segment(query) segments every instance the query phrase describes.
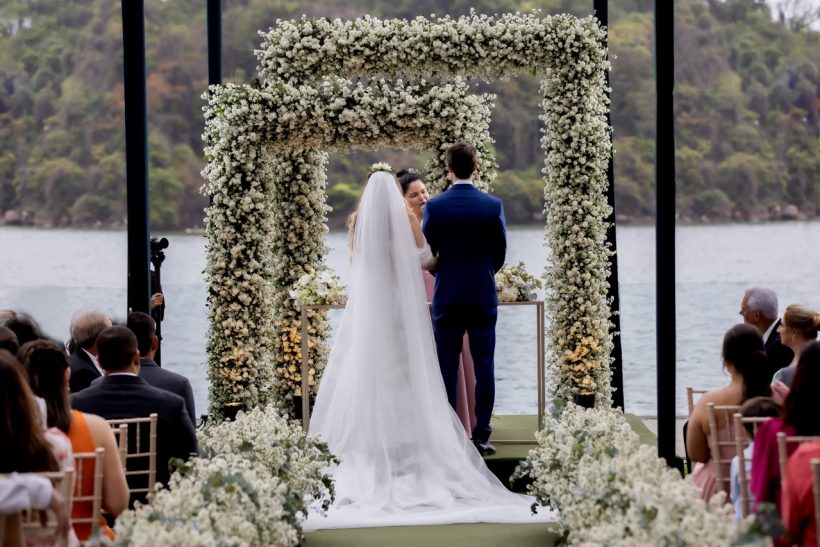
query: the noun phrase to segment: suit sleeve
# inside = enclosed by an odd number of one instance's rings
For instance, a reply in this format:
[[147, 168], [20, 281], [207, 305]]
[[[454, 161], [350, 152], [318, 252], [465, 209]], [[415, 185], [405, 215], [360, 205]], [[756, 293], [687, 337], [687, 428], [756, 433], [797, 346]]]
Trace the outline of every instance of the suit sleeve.
[[423, 214], [422, 229], [425, 239], [430, 247], [434, 256], [438, 254], [438, 244], [434, 228], [434, 224], [431, 220], [429, 202], [427, 206], [424, 207]]
[[176, 421], [176, 428], [178, 432], [176, 444], [176, 452], [171, 456], [187, 460], [190, 455], [197, 453], [197, 443], [195, 430], [184, 404], [179, 407], [179, 412]]
[[506, 227], [503, 203], [499, 202], [499, 212], [495, 234], [495, 241], [493, 247], [493, 263], [494, 271], [497, 272], [503, 267], [506, 253]]
[[184, 396], [185, 404], [187, 411], [190, 416], [192, 424], [196, 427], [196, 418], [195, 403], [192, 391], [192, 387], [190, 381], [186, 380], [184, 383]]

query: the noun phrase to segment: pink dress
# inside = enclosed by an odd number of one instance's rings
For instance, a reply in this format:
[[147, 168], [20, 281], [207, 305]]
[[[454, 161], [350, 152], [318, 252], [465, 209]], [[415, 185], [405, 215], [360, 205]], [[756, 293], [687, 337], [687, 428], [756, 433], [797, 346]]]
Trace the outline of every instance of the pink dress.
[[[457, 377], [456, 398], [456, 412], [468, 435], [471, 436], [472, 428], [476, 425], [475, 406], [475, 382], [474, 366], [469, 347], [469, 339], [465, 333], [463, 343], [460, 364]], [[435, 277], [429, 272], [425, 270], [423, 274], [428, 301], [432, 301], [435, 283]]]
[[[711, 457], [706, 463], [700, 462], [696, 464], [692, 474], [693, 481], [701, 490], [701, 497], [704, 501], [708, 501], [711, 497], [722, 489], [730, 496], [729, 484], [727, 480], [730, 476], [731, 459], [736, 455], [736, 448], [725, 446], [721, 446], [721, 452], [718, 459], [716, 457], [715, 450], [711, 445], [711, 436], [707, 436], [706, 440], [710, 450]], [[731, 429], [725, 426], [718, 428], [717, 432], [720, 443], [732, 441]], [[714, 467], [717, 459], [723, 460], [721, 464], [721, 470], [724, 481], [724, 485], [718, 485]], [[726, 501], [731, 501], [728, 497]]]

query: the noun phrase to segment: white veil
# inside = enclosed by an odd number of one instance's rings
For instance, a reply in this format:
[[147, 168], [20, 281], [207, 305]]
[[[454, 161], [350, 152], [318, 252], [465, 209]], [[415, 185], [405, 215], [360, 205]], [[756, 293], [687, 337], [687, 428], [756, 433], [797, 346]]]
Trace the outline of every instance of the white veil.
[[534, 499], [509, 492], [487, 468], [449, 405], [438, 363], [417, 248], [402, 195], [392, 174], [377, 171], [368, 181], [359, 206], [353, 241], [352, 278], [348, 299], [317, 396], [309, 434], [323, 439], [342, 462], [333, 469], [337, 499], [326, 517], [311, 513], [304, 529], [486, 521], [490, 522], [531, 521], [530, 506]]

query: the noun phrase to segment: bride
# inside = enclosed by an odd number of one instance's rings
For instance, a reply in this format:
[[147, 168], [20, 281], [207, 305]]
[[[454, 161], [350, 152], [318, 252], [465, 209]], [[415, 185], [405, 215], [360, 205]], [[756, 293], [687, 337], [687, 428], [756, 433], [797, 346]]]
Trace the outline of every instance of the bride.
[[360, 201], [352, 237], [352, 280], [350, 294], [318, 393], [308, 433], [324, 441], [341, 462], [333, 470], [336, 500], [326, 516], [313, 512], [304, 524], [306, 529], [470, 522], [539, 522], [554, 517], [549, 511], [531, 517], [532, 498], [510, 492], [490, 473], [449, 404], [439, 368], [420, 264], [433, 259], [416, 220], [409, 214], [394, 176], [380, 170], [370, 176]]

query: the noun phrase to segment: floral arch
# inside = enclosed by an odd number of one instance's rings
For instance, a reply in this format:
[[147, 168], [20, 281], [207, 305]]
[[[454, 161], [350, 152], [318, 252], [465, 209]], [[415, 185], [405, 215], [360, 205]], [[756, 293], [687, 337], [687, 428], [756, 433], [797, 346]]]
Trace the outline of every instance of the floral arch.
[[[554, 395], [565, 399], [577, 394], [595, 394], [600, 405], [609, 405], [611, 332], [607, 297], [609, 249], [606, 244], [606, 169], [611, 149], [605, 76], [608, 67], [603, 30], [594, 18], [515, 13], [498, 16], [471, 15], [457, 19], [382, 20], [368, 17], [350, 21], [305, 18], [279, 23], [265, 35], [259, 52], [259, 78], [251, 84], [212, 86], [206, 107], [204, 191], [212, 198], [206, 215], [209, 330], [210, 413], [221, 416], [225, 404], [238, 403], [247, 408], [270, 402], [284, 403], [299, 391], [299, 314], [288, 293], [302, 275], [320, 267], [325, 253], [326, 211], [325, 197], [327, 150], [393, 147], [432, 150], [426, 179], [435, 191], [443, 188], [446, 180], [443, 152], [450, 143], [467, 140], [478, 148], [483, 167], [476, 178], [486, 186], [493, 180], [495, 167], [488, 128], [493, 96], [472, 94], [464, 78], [506, 78], [526, 71], [542, 76], [545, 166], [546, 238], [552, 261], [545, 275], [548, 291], [548, 348]], [[311, 316], [311, 384], [317, 383], [328, 351], [321, 337], [326, 331], [324, 315]]]

